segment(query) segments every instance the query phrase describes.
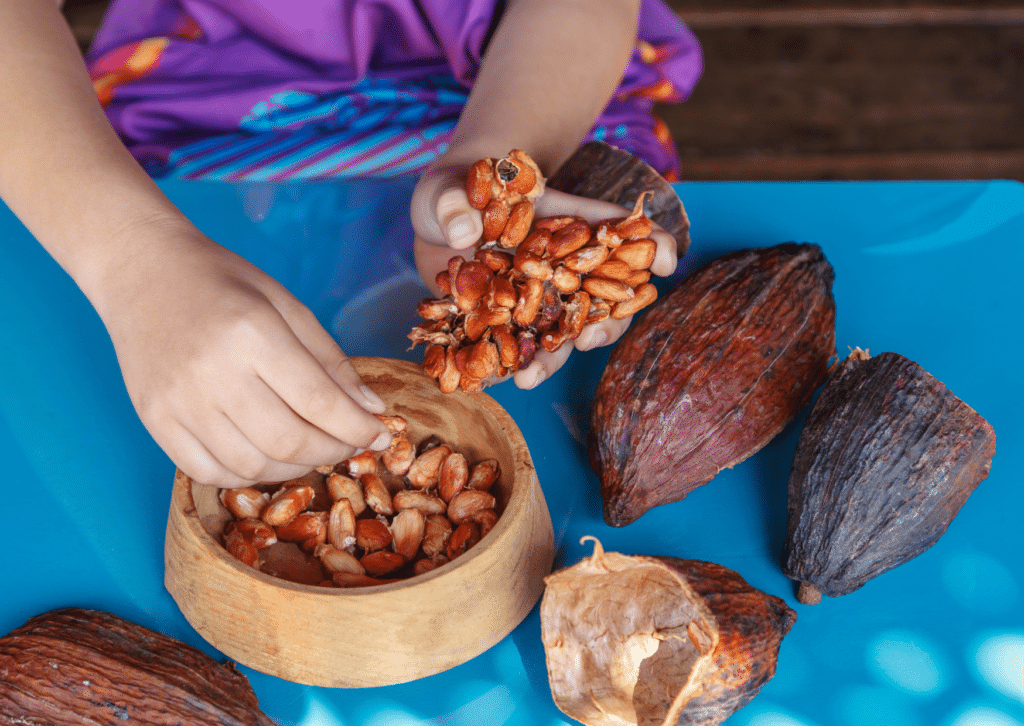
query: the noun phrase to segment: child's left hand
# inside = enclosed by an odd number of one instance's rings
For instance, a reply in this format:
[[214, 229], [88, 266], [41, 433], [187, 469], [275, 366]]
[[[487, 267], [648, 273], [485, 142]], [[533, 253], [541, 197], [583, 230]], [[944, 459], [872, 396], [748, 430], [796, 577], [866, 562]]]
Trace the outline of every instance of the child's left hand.
[[[465, 181], [468, 165], [436, 164], [427, 170], [418, 182], [412, 198], [411, 213], [415, 235], [414, 250], [417, 267], [423, 280], [435, 296], [442, 295], [435, 281], [436, 274], [446, 268], [449, 258], [460, 254], [467, 258], [472, 257], [472, 249], [482, 234], [481, 213], [469, 204], [465, 189]], [[608, 319], [586, 326], [578, 338], [553, 352], [538, 350], [534, 361], [527, 367], [515, 373], [514, 379], [518, 388], [529, 389], [537, 386], [561, 367], [574, 349], [587, 350], [616, 342], [631, 324], [632, 316], [621, 320]], [[605, 219], [627, 216], [632, 211], [611, 203], [571, 195], [547, 188], [535, 204], [536, 218], [560, 215], [579, 215], [592, 224]], [[657, 244], [656, 257], [650, 269], [654, 275], [667, 276], [675, 271], [677, 260], [675, 238], [656, 225], [651, 237]]]

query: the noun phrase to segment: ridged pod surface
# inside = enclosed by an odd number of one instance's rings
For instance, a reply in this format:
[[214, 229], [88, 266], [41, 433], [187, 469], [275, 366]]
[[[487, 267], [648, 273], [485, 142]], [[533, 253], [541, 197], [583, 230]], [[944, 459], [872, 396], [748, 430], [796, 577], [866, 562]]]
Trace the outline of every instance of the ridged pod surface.
[[683, 499], [689, 492], [711, 480], [720, 470], [736, 465], [763, 447], [808, 403], [815, 389], [826, 379], [829, 361], [835, 354], [835, 306], [831, 291], [835, 273], [818, 245], [789, 243], [767, 248], [743, 250], [718, 258], [684, 279], [627, 331], [612, 353], [597, 390], [591, 413], [590, 446], [591, 465], [600, 478], [605, 521], [615, 527], [630, 524], [652, 507]]
[[775, 672], [781, 642], [796, 620], [796, 615], [782, 600], [753, 588], [734, 571], [713, 563], [669, 557], [636, 556], [604, 551], [596, 541], [594, 553], [577, 564], [548, 576], [540, 616], [549, 680], [556, 705], [570, 717], [590, 726], [699, 724], [705, 726], [717, 725], [752, 699]]
[[872, 358], [858, 348], [837, 367], [815, 404], [800, 435], [789, 482], [788, 529], [783, 555], [784, 574], [801, 583], [799, 599], [807, 604], [819, 602], [822, 593], [834, 597], [850, 593], [877, 576], [921, 554], [939, 539], [975, 488], [988, 475], [995, 450], [995, 433], [986, 420], [917, 364], [896, 353], [886, 352]]
[[653, 191], [653, 195], [645, 205], [646, 214], [664, 230], [675, 237], [677, 258], [683, 258], [690, 245], [689, 220], [683, 205], [673, 187], [656, 171], [641, 159], [624, 150], [602, 141], [591, 141], [581, 146], [546, 183], [548, 187], [579, 196], [613, 202], [629, 209], [643, 192]]
[[187, 724], [198, 726], [274, 726], [273, 721], [259, 710], [257, 699], [246, 678], [231, 665], [218, 663], [200, 651], [178, 641], [102, 611], [66, 609], [39, 615], [0, 639], [0, 724], [79, 726], [127, 722], [157, 726]]

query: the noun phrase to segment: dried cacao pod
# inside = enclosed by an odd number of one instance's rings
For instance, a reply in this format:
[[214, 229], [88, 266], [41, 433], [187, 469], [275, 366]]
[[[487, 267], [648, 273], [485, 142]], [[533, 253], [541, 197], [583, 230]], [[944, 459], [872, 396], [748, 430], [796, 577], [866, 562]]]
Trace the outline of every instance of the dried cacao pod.
[[835, 354], [835, 307], [831, 292], [834, 273], [818, 245], [784, 244], [774, 247], [739, 251], [714, 260], [682, 281], [628, 330], [613, 351], [596, 392], [591, 414], [590, 445], [591, 465], [600, 478], [605, 521], [614, 526], [628, 525], [652, 507], [683, 499], [693, 489], [710, 481], [721, 469], [732, 467], [765, 446], [809, 401], [815, 389], [826, 379], [829, 361]]
[[52, 726], [80, 726], [126, 722], [155, 726], [185, 724], [192, 726], [273, 726], [273, 721], [259, 710], [257, 699], [246, 678], [230, 664], [220, 664], [198, 650], [176, 640], [99, 610], [63, 609], [33, 617], [21, 627], [0, 638], [0, 724]]
[[783, 555], [785, 575], [801, 583], [797, 597], [806, 604], [820, 603], [822, 593], [834, 597], [853, 592], [871, 579], [919, 555], [938, 541], [971, 493], [988, 474], [995, 449], [995, 433], [987, 421], [917, 364], [894, 352], [871, 356], [857, 348], [840, 364], [823, 389], [800, 435], [789, 482], [788, 529]]
[[629, 208], [643, 192], [654, 191], [644, 206], [647, 216], [676, 238], [677, 256], [682, 259], [690, 244], [688, 216], [682, 203], [672, 186], [654, 169], [641, 159], [624, 150], [602, 141], [593, 141], [582, 145], [547, 182], [548, 187], [579, 196], [608, 201]]
[[705, 726], [717, 725], [752, 699], [775, 672], [780, 644], [796, 619], [796, 614], [780, 599], [750, 587], [738, 574], [718, 564], [670, 557], [631, 556], [604, 551], [596, 539], [592, 556], [548, 576], [540, 610], [542, 635], [551, 690], [557, 706], [570, 717], [590, 726], [699, 724]]

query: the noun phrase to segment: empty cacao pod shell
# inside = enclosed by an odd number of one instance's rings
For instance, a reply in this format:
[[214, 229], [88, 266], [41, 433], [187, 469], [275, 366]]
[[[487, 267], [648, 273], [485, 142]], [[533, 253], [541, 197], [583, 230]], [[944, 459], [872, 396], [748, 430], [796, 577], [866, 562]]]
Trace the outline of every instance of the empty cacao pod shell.
[[780, 643], [796, 619], [796, 614], [780, 599], [750, 587], [738, 574], [718, 564], [670, 557], [631, 556], [604, 551], [596, 540], [594, 553], [577, 564], [548, 575], [540, 610], [542, 635], [551, 690], [557, 706], [569, 716], [589, 726], [718, 724], [751, 700], [775, 672]]
[[774, 247], [739, 251], [713, 261], [684, 279], [630, 328], [613, 350], [596, 392], [591, 414], [590, 463], [600, 479], [605, 521], [614, 526], [628, 525], [652, 507], [683, 499], [693, 489], [710, 481], [720, 470], [738, 464], [769, 442], [809, 401], [815, 389], [826, 379], [829, 361], [835, 354], [835, 307], [831, 291], [834, 273], [819, 247], [811, 244], [785, 244]]
[[789, 481], [788, 528], [782, 564], [786, 575], [800, 583], [798, 598], [809, 605], [820, 601], [822, 593], [834, 597], [850, 593], [877, 576], [921, 554], [939, 539], [974, 489], [988, 475], [995, 450], [995, 434], [988, 422], [917, 364], [896, 353], [883, 353], [873, 357], [858, 349], [839, 365], [824, 387], [800, 434]]
[[654, 169], [641, 159], [624, 150], [602, 141], [593, 141], [582, 145], [547, 182], [548, 187], [579, 196], [612, 202], [631, 209], [639, 195], [650, 190], [653, 194], [644, 205], [646, 215], [674, 237], [677, 243], [677, 257], [682, 258], [688, 249], [690, 242], [688, 217], [681, 201], [672, 186]]
[[246, 678], [231, 665], [218, 663], [202, 652], [176, 640], [99, 610], [63, 609], [33, 617], [21, 627], [0, 638], [0, 724], [35, 724], [53, 726], [81, 726], [124, 722], [150, 725], [241, 726], [274, 726], [273, 721], [259, 710], [257, 699]]

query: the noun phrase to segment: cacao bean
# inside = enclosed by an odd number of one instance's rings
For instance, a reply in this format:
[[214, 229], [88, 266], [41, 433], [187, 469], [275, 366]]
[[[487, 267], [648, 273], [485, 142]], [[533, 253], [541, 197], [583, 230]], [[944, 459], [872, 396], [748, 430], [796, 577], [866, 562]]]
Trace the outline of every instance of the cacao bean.
[[[523, 152], [515, 149], [505, 158], [480, 160], [467, 174], [467, 193], [482, 212], [484, 231], [471, 261], [458, 257], [449, 258], [447, 271], [435, 279], [446, 298], [423, 300], [418, 311], [428, 322], [413, 329], [408, 335], [414, 346], [424, 342], [430, 346], [425, 353], [423, 367], [436, 380], [443, 393], [461, 389], [472, 393], [529, 365], [538, 346], [553, 352], [580, 334], [584, 324], [612, 317], [624, 319], [654, 301], [656, 294], [648, 294], [613, 313], [610, 304], [635, 300], [637, 289], [647, 283], [657, 244], [648, 237], [654, 227], [645, 213], [645, 203], [655, 192], [646, 189], [633, 198], [633, 210], [628, 216], [604, 220], [592, 228], [587, 220], [573, 215], [534, 220], [534, 202], [543, 191], [545, 182], [536, 164]], [[593, 297], [593, 309], [565, 316], [573, 295], [582, 289]], [[521, 346], [515, 360], [507, 340], [497, 340], [493, 331], [504, 325]], [[609, 260], [609, 251], [626, 243], [632, 245], [618, 257]], [[493, 176], [489, 197], [483, 188], [489, 175]]]
[[690, 244], [688, 217], [682, 203], [674, 189], [661, 175], [644, 161], [624, 150], [601, 141], [593, 141], [582, 145], [546, 183], [550, 187], [570, 194], [613, 202], [629, 208], [641, 193], [653, 190], [653, 196], [645, 202], [645, 209], [651, 220], [676, 238], [678, 257], [683, 257]]
[[491, 161], [487, 159], [480, 159], [472, 165], [467, 175], [466, 190], [468, 200], [471, 206], [478, 210], [484, 210], [491, 200], [494, 175]]

